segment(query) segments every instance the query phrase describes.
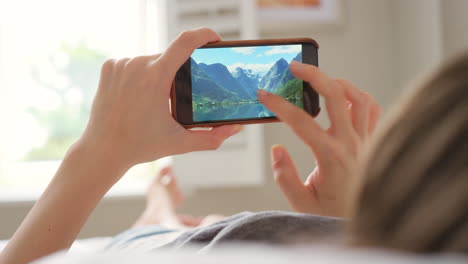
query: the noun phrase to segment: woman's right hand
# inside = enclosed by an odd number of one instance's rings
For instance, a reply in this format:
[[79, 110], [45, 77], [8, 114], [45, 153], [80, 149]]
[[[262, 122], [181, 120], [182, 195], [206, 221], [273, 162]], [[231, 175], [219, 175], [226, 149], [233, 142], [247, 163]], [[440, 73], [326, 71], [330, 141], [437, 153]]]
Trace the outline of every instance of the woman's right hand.
[[317, 166], [304, 183], [300, 179], [292, 160], [286, 149], [282, 146], [277, 145], [272, 147], [272, 163], [275, 179], [293, 209], [299, 212], [342, 217], [347, 215], [347, 207], [350, 192], [366, 145], [377, 123], [380, 113], [380, 108], [371, 96], [355, 87], [349, 82], [345, 80], [333, 80], [314, 66], [295, 62], [291, 64], [291, 72], [298, 78], [308, 82], [324, 99], [331, 125], [325, 131], [309, 114], [279, 96], [259, 90], [259, 100], [273, 112], [293, 130], [310, 148], [315, 158]]

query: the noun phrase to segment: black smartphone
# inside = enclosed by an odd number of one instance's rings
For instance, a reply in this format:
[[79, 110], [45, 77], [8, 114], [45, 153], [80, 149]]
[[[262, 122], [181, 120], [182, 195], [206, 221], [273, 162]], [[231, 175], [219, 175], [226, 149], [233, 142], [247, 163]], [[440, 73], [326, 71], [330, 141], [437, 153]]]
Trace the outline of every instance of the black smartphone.
[[275, 115], [259, 102], [257, 95], [257, 90], [262, 89], [279, 95], [314, 116], [318, 115], [320, 110], [318, 94], [312, 89], [308, 83], [294, 77], [289, 70], [289, 65], [293, 60], [318, 66], [318, 45], [315, 40], [307, 38], [291, 39], [254, 40], [242, 41], [221, 41], [207, 45], [195, 50], [191, 57], [180, 69], [177, 73], [173, 84], [171, 96], [171, 108], [173, 117], [185, 127], [210, 127], [228, 124], [248, 124], [274, 122], [278, 121]]

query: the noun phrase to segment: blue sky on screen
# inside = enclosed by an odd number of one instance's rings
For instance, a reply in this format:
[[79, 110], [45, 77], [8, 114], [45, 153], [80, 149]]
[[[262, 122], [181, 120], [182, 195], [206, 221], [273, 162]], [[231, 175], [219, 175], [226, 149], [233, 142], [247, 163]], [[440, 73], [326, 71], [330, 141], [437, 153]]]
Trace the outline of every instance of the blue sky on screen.
[[240, 67], [244, 69], [250, 69], [256, 73], [263, 74], [267, 72], [275, 62], [282, 58], [289, 62], [301, 51], [301, 45], [277, 45], [275, 46], [240, 47], [231, 48], [196, 49], [192, 56], [193, 59], [198, 63], [212, 64], [215, 63], [221, 63], [227, 66], [230, 71], [233, 71], [235, 68]]

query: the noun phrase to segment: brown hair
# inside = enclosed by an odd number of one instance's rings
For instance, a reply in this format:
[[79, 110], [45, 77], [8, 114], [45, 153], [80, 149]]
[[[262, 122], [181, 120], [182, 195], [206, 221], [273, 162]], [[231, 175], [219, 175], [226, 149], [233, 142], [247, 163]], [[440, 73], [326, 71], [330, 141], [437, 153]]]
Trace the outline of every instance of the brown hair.
[[428, 252], [449, 251], [468, 252], [468, 53], [445, 65], [413, 91], [395, 108], [390, 117], [380, 129], [371, 148], [363, 170], [363, 180], [356, 202], [356, 208], [353, 220], [350, 225], [353, 243], [362, 245], [394, 248], [417, 252]]

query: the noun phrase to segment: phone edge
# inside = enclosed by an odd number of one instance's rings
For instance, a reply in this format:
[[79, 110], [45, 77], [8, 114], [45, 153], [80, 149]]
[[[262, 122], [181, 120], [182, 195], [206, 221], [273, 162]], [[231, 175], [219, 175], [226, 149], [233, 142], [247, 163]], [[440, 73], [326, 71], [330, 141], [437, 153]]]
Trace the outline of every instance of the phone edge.
[[[240, 124], [244, 125], [253, 124], [276, 123], [281, 121], [276, 117], [269, 119], [258, 120], [232, 121], [227, 121], [210, 123], [202, 124], [189, 124], [189, 125], [180, 123], [177, 118], [177, 102], [175, 97], [176, 89], [175, 91], [176, 81], [175, 77], [172, 83], [170, 96], [171, 114], [175, 121], [177, 122], [185, 128], [208, 127], [215, 127], [225, 125], [236, 124]], [[223, 41], [219, 41], [207, 44], [199, 48], [210, 47], [219, 47], [243, 44], [246, 44], [246, 46], [253, 44], [271, 44], [296, 43], [310, 43], [314, 45], [319, 50], [319, 46], [316, 40], [312, 38], [285, 38], [283, 39], [269, 39], [247, 40]], [[316, 117], [320, 111], [312, 117]]]

